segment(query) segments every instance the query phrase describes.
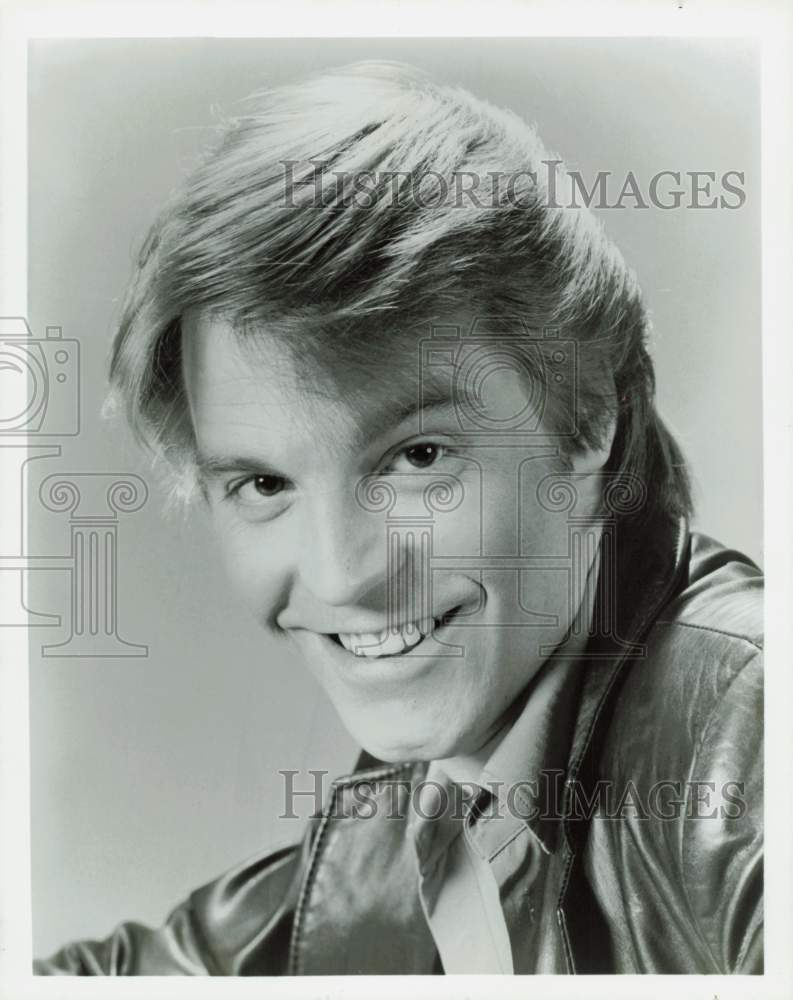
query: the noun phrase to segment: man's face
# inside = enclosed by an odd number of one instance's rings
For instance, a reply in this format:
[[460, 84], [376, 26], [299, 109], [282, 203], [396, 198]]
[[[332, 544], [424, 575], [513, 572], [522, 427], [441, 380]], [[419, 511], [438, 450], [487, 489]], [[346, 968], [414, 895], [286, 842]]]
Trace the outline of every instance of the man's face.
[[[431, 403], [419, 414], [418, 374], [400, 380], [395, 373], [418, 373], [418, 344], [390, 363], [395, 376], [329, 393], [299, 377], [286, 350], [265, 331], [256, 337], [256, 350], [240, 342], [224, 321], [190, 313], [183, 322], [184, 371], [202, 478], [231, 577], [263, 627], [294, 641], [355, 739], [382, 760], [443, 758], [476, 752], [498, 732], [507, 710], [567, 631], [578, 608], [570, 597], [570, 576], [558, 564], [568, 551], [568, 515], [539, 503], [538, 484], [561, 467], [553, 438], [493, 439], [460, 427], [454, 401], [442, 379], [432, 386]], [[525, 408], [526, 387], [515, 373], [500, 368], [479, 385], [478, 407], [498, 419]], [[578, 481], [577, 517], [594, 509], [598, 499], [594, 478]], [[516, 567], [517, 556], [557, 557], [556, 566]], [[592, 468], [592, 456], [581, 456], [579, 467]]]

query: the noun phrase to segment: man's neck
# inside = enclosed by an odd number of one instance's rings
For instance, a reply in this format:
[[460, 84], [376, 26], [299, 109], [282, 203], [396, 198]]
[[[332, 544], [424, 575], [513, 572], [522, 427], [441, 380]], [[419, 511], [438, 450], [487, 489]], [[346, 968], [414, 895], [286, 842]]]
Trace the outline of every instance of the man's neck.
[[[478, 783], [483, 769], [506, 737], [531, 696], [534, 680], [547, 665], [546, 660], [532, 676], [519, 694], [501, 718], [496, 730], [478, 750], [439, 760], [438, 763], [450, 780], [457, 784]], [[600, 562], [600, 546], [588, 571], [583, 599], [576, 613], [569, 640], [557, 647], [556, 654], [564, 652], [566, 660], [583, 655], [588, 642], [594, 608]]]

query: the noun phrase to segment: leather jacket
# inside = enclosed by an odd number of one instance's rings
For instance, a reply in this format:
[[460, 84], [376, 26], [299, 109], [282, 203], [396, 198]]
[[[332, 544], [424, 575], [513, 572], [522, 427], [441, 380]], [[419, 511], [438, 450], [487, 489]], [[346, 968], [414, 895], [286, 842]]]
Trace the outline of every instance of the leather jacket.
[[[614, 626], [588, 645], [567, 769], [563, 776], [559, 845], [552, 855], [552, 871], [526, 919], [538, 923], [537, 973], [762, 973], [762, 575], [751, 561], [663, 514], [624, 536], [613, 579]], [[96, 975], [252, 975], [437, 973], [443, 971], [419, 903], [415, 859], [402, 822], [383, 811], [365, 819], [347, 807], [364, 783], [369, 797], [389, 794], [389, 781], [420, 778], [424, 764], [387, 765], [363, 755], [355, 772], [334, 782], [325, 811], [311, 820], [301, 844], [263, 854], [191, 894], [157, 930], [126, 922], [103, 942], [78, 942], [35, 964], [37, 974]], [[619, 812], [576, 808], [605, 787], [630, 792]], [[608, 581], [601, 580], [595, 609], [603, 609]], [[646, 809], [654, 793], [657, 808]]]

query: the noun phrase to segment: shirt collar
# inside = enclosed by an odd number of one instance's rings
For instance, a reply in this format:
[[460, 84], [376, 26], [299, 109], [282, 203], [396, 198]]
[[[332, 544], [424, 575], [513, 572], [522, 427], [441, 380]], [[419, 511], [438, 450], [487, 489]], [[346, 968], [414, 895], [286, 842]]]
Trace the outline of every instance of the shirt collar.
[[460, 797], [460, 789], [449, 777], [437, 761], [431, 761], [419, 781], [414, 784], [407, 819], [408, 831], [413, 841], [420, 873], [426, 875], [434, 870], [436, 864], [458, 834], [462, 831], [467, 809]]
[[[556, 848], [565, 771], [580, 679], [578, 660], [552, 660], [546, 662], [524, 692], [516, 709], [517, 715], [508, 732], [490, 755], [474, 783], [493, 796], [474, 821], [480, 832], [492, 824], [496, 827], [488, 838], [495, 843], [506, 826], [526, 825], [548, 854]], [[408, 822], [421, 864], [430, 868], [463, 828], [475, 789], [465, 789], [465, 805], [461, 806], [460, 789], [448, 776], [439, 761], [432, 761], [415, 787]]]
[[478, 782], [496, 795], [500, 810], [523, 821], [538, 838], [550, 854], [556, 845], [556, 828], [561, 815], [561, 801], [580, 676], [578, 662], [573, 659], [547, 662], [528, 687], [522, 709], [509, 731], [484, 765]]
[[581, 672], [593, 610], [600, 567], [599, 549], [591, 569], [583, 603], [572, 626], [570, 637], [545, 662], [526, 687], [512, 711], [514, 721], [503, 738], [488, 757], [475, 781], [496, 796], [499, 811], [526, 823], [548, 853], [555, 849], [562, 806], [564, 783], [580, 689]]

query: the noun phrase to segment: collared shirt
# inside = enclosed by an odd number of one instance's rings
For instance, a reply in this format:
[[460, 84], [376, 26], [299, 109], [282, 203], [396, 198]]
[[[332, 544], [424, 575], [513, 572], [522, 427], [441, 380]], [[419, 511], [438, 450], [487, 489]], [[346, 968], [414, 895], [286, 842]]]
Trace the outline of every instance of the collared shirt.
[[557, 846], [558, 810], [569, 744], [570, 720], [578, 688], [577, 660], [549, 660], [529, 685], [521, 712], [470, 788], [455, 785], [437, 761], [432, 763], [413, 799], [414, 807], [408, 823], [417, 856], [420, 900], [446, 973], [532, 973], [535, 959], [531, 934], [535, 904], [541, 897], [548, 859]]

